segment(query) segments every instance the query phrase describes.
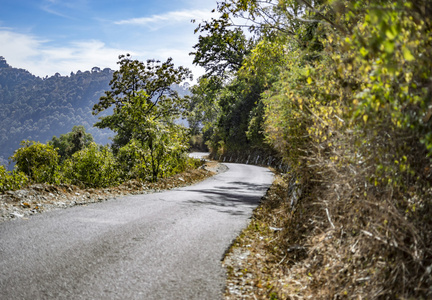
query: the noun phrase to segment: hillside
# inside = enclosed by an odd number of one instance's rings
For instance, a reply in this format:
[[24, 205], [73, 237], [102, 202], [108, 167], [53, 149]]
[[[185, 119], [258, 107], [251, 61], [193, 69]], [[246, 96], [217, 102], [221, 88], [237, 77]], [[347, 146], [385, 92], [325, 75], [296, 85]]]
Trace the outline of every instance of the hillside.
[[57, 74], [51, 77], [40, 78], [33, 75], [26, 70], [14, 68], [8, 65], [4, 58], [0, 58], [0, 104], [2, 108], [0, 112], [0, 159], [5, 160], [19, 147], [20, 141], [26, 139], [45, 142], [55, 136], [69, 132], [74, 125], [83, 125], [94, 137], [97, 143], [106, 144], [111, 135], [108, 130], [102, 130], [92, 127], [98, 117], [92, 115], [91, 109], [105, 90], [109, 89], [109, 81], [111, 81], [113, 70], [94, 68], [90, 71], [72, 73], [68, 76], [61, 76]]
[[[6, 59], [0, 56], [0, 164], [7, 165], [7, 160], [19, 146], [20, 142], [25, 139], [39, 141], [44, 143], [53, 137], [70, 132], [74, 125], [83, 125], [88, 133], [92, 134], [96, 143], [101, 144], [108, 144], [113, 133], [109, 130], [102, 130], [92, 126], [100, 117], [110, 113], [110, 110], [96, 116], [92, 115], [92, 108], [104, 92], [109, 89], [109, 83], [112, 78], [114, 71], [108, 68], [102, 69], [95, 67], [90, 71], [72, 73], [68, 76], [62, 76], [58, 73], [50, 77], [40, 78], [23, 69], [14, 68], [7, 63]], [[174, 88], [181, 96], [187, 92], [187, 85], [183, 86], [175, 86]]]

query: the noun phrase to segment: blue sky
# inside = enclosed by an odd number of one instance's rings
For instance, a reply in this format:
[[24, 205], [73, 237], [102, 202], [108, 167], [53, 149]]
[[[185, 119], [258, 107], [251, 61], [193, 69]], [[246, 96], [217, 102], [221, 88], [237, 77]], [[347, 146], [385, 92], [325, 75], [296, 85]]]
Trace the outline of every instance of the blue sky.
[[173, 57], [175, 65], [190, 67], [196, 77], [203, 74], [203, 69], [192, 65], [193, 56], [188, 56], [199, 37], [193, 33], [197, 24], [193, 24], [189, 21], [194, 18], [198, 22], [212, 18], [211, 10], [216, 7], [216, 0], [0, 0], [0, 56], [4, 56], [8, 63], [14, 67], [27, 69], [33, 74], [41, 77], [53, 75], [57, 72], [63, 75], [68, 75], [72, 72], [89, 70], [93, 67], [117, 69], [118, 55], [129, 53], [135, 58], [142, 60], [153, 58], [163, 60]]

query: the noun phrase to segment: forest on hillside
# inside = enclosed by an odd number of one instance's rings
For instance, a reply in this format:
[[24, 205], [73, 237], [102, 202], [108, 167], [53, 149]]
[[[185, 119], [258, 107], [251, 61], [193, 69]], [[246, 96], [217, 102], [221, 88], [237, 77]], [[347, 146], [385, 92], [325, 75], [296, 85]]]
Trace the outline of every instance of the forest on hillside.
[[100, 69], [96, 67], [89, 71], [73, 73], [68, 76], [61, 76], [57, 74], [51, 77], [41, 78], [33, 75], [26, 70], [14, 68], [7, 64], [6, 59], [0, 56], [0, 158], [5, 162], [19, 146], [21, 140], [31, 140], [45, 142], [56, 136], [70, 132], [73, 126], [82, 125], [92, 134], [97, 142], [103, 144], [108, 143], [108, 138], [113, 135], [107, 130], [96, 130], [92, 125], [97, 121], [97, 117], [92, 115], [91, 111], [92, 107], [98, 100], [104, 91], [108, 89], [113, 72], [109, 69]]
[[[214, 10], [216, 17], [198, 24], [196, 30], [200, 41], [194, 46], [194, 62], [206, 69], [206, 73], [192, 89], [191, 105], [193, 112], [189, 121], [196, 134], [206, 141], [214, 157], [224, 160], [272, 165], [282, 171], [288, 186], [280, 201], [269, 203], [270, 226], [283, 229], [261, 246], [269, 251], [265, 261], [266, 271], [255, 275], [248, 286], [264, 299], [430, 299], [432, 295], [432, 181], [432, 2], [428, 0], [409, 1], [281, 0], [258, 1], [252, 0], [227, 0], [218, 2]], [[263, 224], [255, 221], [256, 235], [264, 234]]]
[[[164, 62], [152, 59], [143, 62], [133, 58], [128, 54], [121, 54], [118, 61], [119, 70], [112, 72], [108, 69], [101, 71], [96, 68], [89, 72], [63, 77], [57, 74], [52, 78], [39, 79], [22, 70], [15, 71], [4, 62], [3, 67], [5, 78], [4, 90], [17, 90], [17, 86], [30, 92], [22, 94], [6, 94], [8, 100], [13, 95], [19, 96], [14, 101], [8, 102], [4, 109], [10, 108], [9, 114], [26, 124], [20, 128], [21, 123], [9, 119], [12, 127], [5, 125], [4, 134], [8, 130], [19, 136], [11, 135], [9, 140], [22, 138], [17, 134], [30, 133], [34, 135], [21, 141], [8, 160], [15, 164], [13, 171], [8, 171], [5, 165], [0, 164], [0, 193], [24, 188], [32, 184], [71, 184], [85, 188], [99, 188], [116, 186], [129, 181], [152, 182], [178, 173], [190, 168], [196, 168], [201, 161], [188, 157], [189, 146], [188, 142], [190, 130], [182, 124], [188, 112], [187, 101], [188, 86], [186, 81], [192, 78], [191, 70], [181, 66], [176, 67], [170, 57]], [[86, 130], [87, 123], [82, 123], [83, 118], [90, 115], [98, 119], [92, 126], [97, 129], [111, 130], [112, 138], [109, 144], [103, 145], [96, 143], [92, 134]], [[97, 81], [101, 72], [103, 80], [109, 78], [108, 87], [100, 91], [100, 87], [91, 80]], [[62, 131], [50, 129], [55, 126], [59, 127], [72, 126], [71, 130], [56, 136], [52, 134]], [[91, 92], [90, 96], [83, 99], [80, 95]], [[46, 99], [36, 106], [31, 106], [41, 99]], [[99, 97], [94, 103], [91, 96]], [[82, 122], [75, 125], [65, 122]], [[71, 98], [63, 98], [64, 92]], [[68, 103], [66, 99], [71, 99], [74, 104]], [[76, 89], [85, 92], [77, 94]], [[44, 134], [46, 140], [40, 143]], [[38, 125], [44, 125], [43, 130]]]
[[[92, 108], [107, 89], [115, 71], [108, 68], [103, 69], [95, 67], [88, 71], [79, 71], [68, 76], [62, 76], [58, 73], [50, 77], [40, 78], [23, 69], [19, 69], [9, 65], [4, 57], [0, 57], [0, 164], [7, 165], [9, 157], [20, 147], [20, 141], [29, 140], [44, 143], [57, 136], [70, 132], [74, 126], [83, 126], [93, 137], [95, 142], [102, 145], [110, 143], [110, 138], [115, 135], [111, 130], [97, 128], [93, 126], [101, 116], [107, 115], [110, 111], [97, 115], [92, 114]], [[187, 94], [187, 86], [174, 85], [174, 89], [182, 95]]]

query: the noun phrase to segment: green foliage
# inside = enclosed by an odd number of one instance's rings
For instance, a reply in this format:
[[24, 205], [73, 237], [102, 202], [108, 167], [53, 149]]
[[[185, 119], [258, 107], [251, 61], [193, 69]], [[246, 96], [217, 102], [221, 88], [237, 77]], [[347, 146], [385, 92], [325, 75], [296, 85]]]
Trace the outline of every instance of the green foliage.
[[[233, 35], [242, 36], [242, 30], [235, 27], [233, 19], [243, 15], [242, 11], [247, 4], [234, 1], [220, 3], [218, 7], [220, 18], [201, 23], [195, 31], [208, 34], [205, 38], [200, 38], [200, 42], [195, 47], [195, 58], [194, 63], [200, 65], [204, 64], [207, 69], [207, 74], [200, 79], [197, 85], [192, 88], [192, 116], [190, 121], [195, 134], [200, 128], [212, 152], [221, 154], [226, 151], [239, 151], [251, 148], [268, 148], [263, 142], [264, 138], [263, 131], [264, 106], [261, 100], [261, 93], [273, 82], [277, 79], [280, 72], [279, 64], [283, 63], [285, 48], [282, 44], [273, 43], [267, 38], [253, 40], [239, 39], [233, 38]], [[230, 61], [229, 52], [223, 49], [231, 49], [233, 42], [244, 50], [240, 59], [227, 70], [226, 66]], [[249, 16], [254, 20], [253, 24], [258, 25], [255, 21], [260, 18], [249, 10]], [[216, 73], [228, 79], [224, 81], [212, 76]], [[250, 30], [258, 36], [259, 30], [255, 26]], [[205, 56], [207, 49], [213, 50]]]
[[49, 140], [49, 144], [56, 148], [60, 156], [60, 160], [63, 161], [66, 159], [71, 157], [74, 153], [83, 149], [84, 148], [89, 146], [94, 140], [91, 134], [87, 133], [84, 126], [80, 125], [81, 126], [73, 126], [72, 131], [66, 134], [62, 134], [58, 139], [55, 135], [50, 142]]
[[58, 166], [59, 156], [53, 146], [40, 143], [41, 142], [27, 141], [23, 141], [19, 144], [23, 147], [16, 150], [14, 154], [10, 159], [15, 162], [17, 171], [22, 172], [27, 175], [30, 180], [39, 183], [53, 183], [57, 182], [59, 174], [58, 175], [59, 165]]
[[[111, 89], [105, 92], [105, 96], [101, 97], [99, 103], [93, 107], [93, 113], [97, 114], [109, 107], [114, 106], [113, 114], [101, 118], [94, 126], [101, 128], [108, 128], [117, 133], [114, 139], [113, 148], [115, 153], [120, 148], [128, 143], [133, 137], [134, 126], [138, 123], [124, 114], [125, 110], [122, 111], [122, 107], [128, 103], [133, 105], [133, 100], [145, 96], [147, 103], [145, 109], [142, 107], [137, 107], [141, 113], [145, 115], [150, 114], [163, 118], [169, 115], [173, 118], [180, 117], [186, 104], [185, 100], [179, 97], [178, 93], [173, 88], [173, 84], [178, 84], [191, 77], [191, 73], [188, 69], [181, 67], [175, 68], [171, 58], [164, 63], [154, 60], [149, 60], [145, 63], [135, 60], [131, 60], [129, 55], [119, 57], [120, 70], [114, 73], [113, 79], [110, 83]], [[128, 118], [127, 122], [123, 121]], [[157, 109], [160, 105], [161, 109]]]
[[206, 146], [203, 134], [199, 134], [195, 135], [191, 135], [189, 142], [190, 151], [193, 152], [206, 152], [208, 151], [208, 147]]
[[193, 135], [198, 134], [202, 131], [206, 135], [210, 134], [221, 112], [219, 105], [220, 90], [223, 86], [222, 78], [214, 76], [216, 77], [203, 77], [199, 78], [198, 83], [191, 88], [192, 97], [191, 95], [187, 109], [191, 112], [187, 117], [188, 123]]
[[[93, 107], [96, 114], [114, 104], [113, 114], [103, 118], [94, 125], [103, 128], [109, 128], [117, 133], [113, 147], [115, 152], [120, 158], [120, 163], [123, 168], [123, 176], [129, 176], [148, 179], [154, 181], [173, 172], [170, 164], [175, 164], [187, 149], [187, 130], [174, 122], [186, 113], [187, 99], [179, 97], [178, 93], [172, 88], [172, 84], [178, 84], [190, 77], [190, 71], [184, 67], [175, 68], [170, 58], [164, 64], [154, 60], [148, 60], [145, 64], [136, 60], [131, 60], [128, 55], [119, 57], [120, 70], [115, 72], [113, 80], [110, 84], [112, 89], [106, 92], [98, 104]], [[124, 169], [128, 166], [132, 166], [132, 169]], [[128, 154], [128, 150], [133, 152]]]
[[178, 84], [187, 79], [191, 78], [191, 73], [187, 68], [181, 67], [175, 68], [170, 57], [167, 61], [162, 63], [160, 61], [148, 59], [145, 63], [136, 60], [132, 60], [129, 54], [119, 56], [119, 61], [120, 69], [114, 72], [110, 85], [111, 89], [105, 92], [105, 95], [100, 98], [99, 103], [94, 105], [93, 109], [94, 115], [114, 105], [117, 108], [121, 108], [125, 102], [129, 102], [132, 98], [136, 96], [139, 91], [143, 91], [148, 95], [148, 99], [155, 103], [164, 101], [167, 99], [179, 99], [178, 94], [172, 87], [173, 84]]
[[193, 128], [195, 133], [201, 131], [211, 151], [215, 153], [219, 152], [223, 153], [221, 145], [225, 145], [231, 150], [236, 150], [247, 149], [251, 147], [263, 147], [263, 138], [261, 124], [263, 120], [263, 107], [260, 94], [264, 91], [264, 81], [261, 76], [249, 76], [246, 71], [240, 70], [235, 78], [229, 82], [223, 83], [211, 78], [201, 78], [198, 84], [191, 89], [192, 93], [191, 101], [192, 119]]
[[140, 161], [140, 165], [149, 171], [151, 175], [150, 180], [155, 181], [160, 177], [164, 177], [171, 173], [170, 168], [170, 164], [174, 165], [177, 163], [175, 158], [181, 156], [187, 149], [188, 132], [182, 125], [177, 125], [174, 121], [181, 112], [183, 101], [176, 101], [176, 99], [165, 99], [157, 104], [148, 100], [148, 97], [142, 90], [137, 96], [123, 106], [120, 110], [119, 114], [123, 116], [123, 122], [129, 126], [132, 130], [133, 139], [137, 140], [139, 143], [133, 142], [134, 148], [142, 148], [136, 151]]
[[9, 172], [6, 169], [3, 165], [0, 165], [0, 193], [4, 193], [5, 191], [12, 190], [16, 190], [20, 189], [25, 186], [28, 182], [28, 179], [26, 175], [22, 172], [17, 171]]
[[[374, 147], [364, 148], [365, 156], [375, 160], [376, 172], [373, 177], [375, 181], [400, 185], [428, 162], [425, 158], [425, 149], [429, 158], [432, 153], [431, 127], [430, 122], [431, 91], [430, 80], [432, 75], [431, 52], [426, 50], [432, 47], [432, 34], [428, 16], [422, 14], [413, 7], [419, 4], [397, 2], [393, 3], [381, 3], [375, 6], [370, 6], [364, 13], [364, 19], [358, 22], [353, 29], [353, 34], [339, 41], [340, 46], [348, 50], [350, 61], [337, 59], [340, 68], [349, 68], [351, 78], [357, 81], [355, 92], [349, 103], [351, 115], [361, 134], [357, 144], [373, 143]], [[420, 146], [420, 142], [424, 144], [426, 149]], [[424, 160], [420, 163], [420, 157]]]
[[90, 187], [92, 188], [113, 186], [119, 183], [119, 179], [120, 175], [118, 169], [114, 156], [107, 146], [103, 147], [100, 147], [96, 144], [92, 142], [89, 146], [73, 154], [72, 157], [66, 160], [63, 165], [63, 175], [66, 182], [84, 187]]
[[[430, 298], [430, 280], [423, 276], [422, 266], [432, 264], [429, 254], [432, 242], [430, 221], [431, 201], [430, 188], [432, 145], [432, 83], [432, 7], [429, 1], [380, 1], [358, 0], [301, 1], [285, 0], [279, 1], [229, 0], [217, 3], [221, 18], [202, 23], [198, 29], [214, 33], [222, 26], [231, 27], [238, 18], [248, 19], [249, 29], [255, 41], [254, 46], [243, 59], [242, 66], [217, 89], [212, 91], [219, 110], [210, 142], [211, 151], [220, 153], [253, 147], [266, 148], [264, 141], [277, 151], [289, 167], [304, 191], [300, 200], [316, 205], [325, 210], [335, 233], [341, 228], [341, 240], [337, 247], [344, 243], [346, 232], [366, 232], [380, 243], [369, 243], [359, 236], [355, 243], [363, 244], [359, 254], [367, 258], [360, 267], [356, 265], [352, 274], [368, 273], [368, 291], [357, 282], [342, 278], [337, 286], [350, 287], [348, 292], [351, 296], [395, 298]], [[323, 298], [343, 297], [344, 292], [336, 287]], [[324, 274], [333, 267], [330, 277], [339, 272], [337, 266], [329, 266], [314, 273]], [[209, 102], [200, 86], [193, 97]], [[354, 257], [347, 254], [337, 261], [353, 261]], [[324, 281], [325, 277], [317, 275], [316, 283]], [[381, 265], [376, 262], [377, 257], [382, 258]], [[338, 248], [338, 256], [345, 252]], [[321, 223], [319, 216], [313, 222]], [[404, 281], [404, 285], [393, 284]]]
[[228, 25], [227, 20], [222, 19], [222, 20], [213, 21], [213, 24], [209, 23], [199, 25], [195, 32], [209, 32], [206, 36], [200, 35], [198, 38], [198, 43], [194, 46], [195, 52], [189, 53], [194, 56], [193, 63], [205, 68], [206, 72], [206, 77], [211, 76], [225, 77], [227, 72], [236, 71], [241, 68], [244, 59], [248, 54], [252, 45], [252, 40], [247, 40], [242, 30], [238, 28], [232, 30], [228, 29]]
[[132, 139], [124, 146], [119, 149], [116, 155], [117, 160], [121, 174], [123, 180], [132, 179], [145, 179], [150, 177], [149, 169], [145, 162], [142, 158], [144, 156], [143, 151], [143, 147], [138, 140]]

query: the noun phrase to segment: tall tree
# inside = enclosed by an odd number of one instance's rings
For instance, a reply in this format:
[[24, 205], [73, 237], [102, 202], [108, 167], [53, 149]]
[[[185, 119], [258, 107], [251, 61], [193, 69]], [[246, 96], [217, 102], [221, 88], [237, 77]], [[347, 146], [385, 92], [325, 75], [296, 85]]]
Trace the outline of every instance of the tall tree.
[[114, 139], [113, 149], [116, 154], [125, 147], [137, 153], [138, 163], [151, 170], [151, 180], [156, 181], [161, 174], [163, 163], [173, 156], [177, 156], [186, 150], [185, 142], [186, 132], [181, 126], [175, 124], [175, 121], [186, 113], [187, 100], [180, 97], [176, 91], [172, 88], [173, 84], [178, 84], [191, 77], [191, 73], [188, 69], [181, 67], [175, 68], [170, 57], [165, 63], [149, 59], [145, 64], [137, 60], [131, 60], [129, 55], [121, 55], [119, 63], [121, 66], [119, 71], [115, 72], [113, 79], [110, 83], [111, 87], [94, 107], [94, 114], [114, 105], [113, 114], [102, 118], [94, 125], [100, 128], [109, 128], [117, 133]]
[[134, 122], [129, 122], [122, 107], [128, 103], [133, 105], [137, 98], [138, 92], [144, 92], [147, 103], [146, 108], [141, 113], [145, 115], [156, 113], [156, 117], [161, 117], [157, 111], [157, 106], [168, 106], [171, 108], [165, 113], [171, 113], [173, 117], [178, 117], [183, 110], [185, 102], [172, 87], [173, 84], [179, 84], [185, 80], [193, 78], [190, 70], [181, 66], [177, 68], [174, 65], [171, 57], [162, 63], [156, 60], [147, 60], [146, 63], [136, 60], [132, 60], [129, 54], [119, 56], [119, 61], [120, 69], [113, 74], [113, 78], [110, 83], [111, 89], [105, 92], [105, 94], [93, 108], [93, 113], [96, 114], [114, 105], [113, 115], [103, 117], [94, 125], [99, 128], [108, 128], [117, 133], [114, 139], [113, 148], [115, 152], [120, 148], [125, 145], [133, 138]]

